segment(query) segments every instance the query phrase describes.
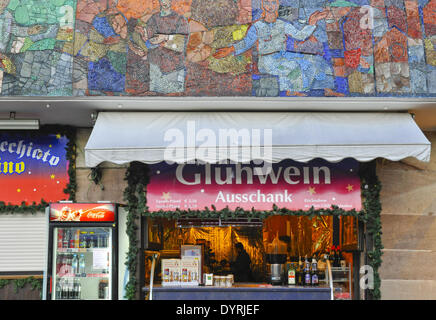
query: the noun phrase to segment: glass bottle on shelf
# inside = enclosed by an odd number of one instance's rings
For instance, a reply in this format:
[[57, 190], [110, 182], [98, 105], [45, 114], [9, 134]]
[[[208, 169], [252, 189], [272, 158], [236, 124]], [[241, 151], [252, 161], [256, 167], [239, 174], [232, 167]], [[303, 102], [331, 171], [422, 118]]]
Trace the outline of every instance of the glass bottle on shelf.
[[57, 232], [57, 248], [63, 248], [64, 235], [63, 231], [64, 230], [59, 228]]
[[91, 248], [92, 248], [96, 247], [95, 234], [93, 231], [90, 231], [89, 234], [89, 243], [88, 247]]
[[77, 282], [77, 291], [76, 298], [79, 299], [81, 298], [82, 290], [82, 285], [79, 281], [78, 279]]
[[288, 285], [295, 285], [296, 283], [296, 273], [294, 265], [294, 263], [291, 263], [288, 270]]
[[57, 300], [61, 299], [62, 289], [62, 287], [60, 281], [57, 281], [56, 284], [55, 295], [55, 299]]
[[79, 248], [85, 248], [87, 247], [86, 238], [87, 233], [86, 231], [82, 231], [80, 232], [79, 241]]
[[59, 229], [60, 232], [62, 230], [63, 235], [62, 248], [68, 248], [69, 244], [69, 236], [70, 234], [69, 229]]
[[317, 261], [314, 256], [312, 259], [312, 267], [311, 278], [311, 282], [312, 286], [318, 286], [319, 282], [318, 274]]
[[69, 232], [68, 231], [69, 237], [69, 243], [68, 248], [74, 248], [75, 243], [75, 239], [74, 232], [73, 230], [68, 230]]
[[85, 258], [83, 252], [81, 255], [80, 253], [79, 262], [79, 272], [80, 274], [84, 274], [85, 272]]
[[79, 259], [77, 258], [77, 254], [74, 254], [72, 260], [72, 272], [75, 276], [75, 274], [79, 273], [78, 270]]
[[75, 232], [74, 230], [74, 248], [79, 248], [80, 246], [80, 231], [78, 228]]
[[304, 268], [306, 269], [310, 269], [310, 263], [308, 259], [307, 255], [305, 255]]
[[297, 271], [296, 273], [297, 277], [297, 285], [302, 286], [304, 285], [304, 281], [303, 266], [301, 259], [301, 256], [299, 256], [299, 259]]
[[311, 284], [311, 273], [309, 264], [306, 264], [305, 268], [304, 269], [304, 285], [306, 286], [310, 286]]

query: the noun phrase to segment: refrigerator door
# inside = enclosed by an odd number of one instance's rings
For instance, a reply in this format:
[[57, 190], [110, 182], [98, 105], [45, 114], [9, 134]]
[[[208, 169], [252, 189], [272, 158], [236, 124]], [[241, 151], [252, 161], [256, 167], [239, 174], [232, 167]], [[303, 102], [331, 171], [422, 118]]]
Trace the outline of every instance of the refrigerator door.
[[113, 229], [109, 227], [54, 227], [53, 229], [52, 276], [52, 300], [76, 299], [89, 300], [110, 300], [112, 296], [112, 274], [114, 270], [112, 263], [113, 259], [112, 245]]

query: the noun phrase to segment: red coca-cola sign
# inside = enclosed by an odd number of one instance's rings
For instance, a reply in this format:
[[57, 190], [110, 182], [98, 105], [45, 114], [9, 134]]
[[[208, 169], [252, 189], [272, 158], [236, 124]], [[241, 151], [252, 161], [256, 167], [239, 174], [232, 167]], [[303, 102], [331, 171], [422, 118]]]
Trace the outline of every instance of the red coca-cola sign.
[[73, 222], [113, 222], [115, 219], [115, 204], [89, 203], [51, 203], [50, 206], [50, 221]]

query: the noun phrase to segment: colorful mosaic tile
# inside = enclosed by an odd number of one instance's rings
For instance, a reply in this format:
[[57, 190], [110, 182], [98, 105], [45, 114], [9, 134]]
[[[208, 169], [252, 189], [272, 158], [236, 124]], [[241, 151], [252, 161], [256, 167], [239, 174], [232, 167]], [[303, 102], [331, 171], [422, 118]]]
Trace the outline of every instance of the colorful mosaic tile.
[[74, 36], [74, 24], [76, 3], [72, 0], [50, 0], [46, 1], [26, 0], [1, 0], [0, 6], [0, 95], [45, 96], [72, 96], [72, 70], [73, 60], [71, 46]]
[[436, 97], [436, 0], [175, 0], [0, 0], [0, 95], [83, 96], [89, 95], [172, 96], [248, 96], [265, 97], [314, 96], [377, 96]]

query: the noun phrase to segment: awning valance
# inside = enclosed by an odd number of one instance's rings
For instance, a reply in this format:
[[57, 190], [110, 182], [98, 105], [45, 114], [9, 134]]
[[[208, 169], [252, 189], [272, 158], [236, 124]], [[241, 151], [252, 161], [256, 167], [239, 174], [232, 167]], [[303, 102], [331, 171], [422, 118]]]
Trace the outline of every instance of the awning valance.
[[168, 160], [180, 163], [195, 160], [213, 163], [228, 159], [239, 162], [263, 159], [276, 163], [284, 159], [306, 162], [316, 158], [322, 158], [330, 162], [338, 162], [345, 158], [353, 158], [359, 161], [366, 162], [380, 157], [395, 161], [408, 157], [414, 157], [422, 161], [429, 161], [431, 145], [414, 121], [409, 113], [295, 112], [100, 112], [85, 149], [85, 159], [87, 167], [94, 167], [105, 161], [121, 164], [137, 161], [148, 163], [155, 163]]

